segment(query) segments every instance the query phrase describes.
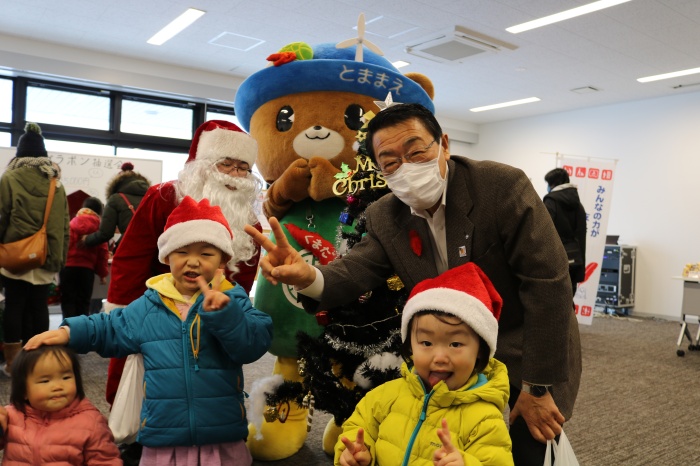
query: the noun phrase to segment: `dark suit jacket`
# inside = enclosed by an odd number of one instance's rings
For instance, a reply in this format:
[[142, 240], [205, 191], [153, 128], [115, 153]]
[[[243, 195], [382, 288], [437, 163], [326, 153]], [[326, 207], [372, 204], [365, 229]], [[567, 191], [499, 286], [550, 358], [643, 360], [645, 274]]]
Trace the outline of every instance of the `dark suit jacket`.
[[[482, 268], [503, 298], [504, 303], [499, 323], [499, 333], [495, 357], [506, 364], [511, 384], [519, 388], [522, 380], [537, 384], [553, 384], [553, 395], [558, 408], [567, 419], [571, 416], [580, 380], [581, 361], [578, 325], [575, 317], [566, 254], [548, 212], [522, 170], [502, 164], [453, 156], [449, 161], [449, 177], [446, 201], [446, 221], [448, 264], [450, 268], [472, 261]], [[320, 302], [302, 298], [305, 308], [311, 312], [343, 304], [380, 285], [395, 272], [409, 289], [424, 279], [438, 276], [430, 230], [425, 220], [411, 214], [410, 209], [391, 193], [367, 208], [367, 235], [342, 258], [320, 268], [324, 278], [324, 291]], [[422, 240], [422, 253], [419, 257], [410, 247], [409, 234], [414, 229]]]

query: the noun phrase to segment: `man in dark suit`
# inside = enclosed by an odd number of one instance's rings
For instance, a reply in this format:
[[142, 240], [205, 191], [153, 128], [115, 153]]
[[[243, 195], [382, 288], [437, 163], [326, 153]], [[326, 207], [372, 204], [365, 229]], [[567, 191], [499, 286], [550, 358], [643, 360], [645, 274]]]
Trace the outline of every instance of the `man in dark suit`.
[[306, 311], [313, 312], [343, 304], [376, 287], [395, 272], [410, 291], [418, 282], [470, 261], [480, 266], [492, 281], [504, 301], [495, 357], [507, 365], [510, 380], [511, 434], [515, 464], [540, 466], [544, 460], [546, 440], [558, 435], [565, 420], [571, 417], [581, 375], [580, 343], [577, 322], [571, 305], [572, 297], [566, 254], [548, 213], [528, 179], [521, 170], [498, 163], [450, 156], [448, 140], [432, 113], [420, 105], [400, 104], [382, 111], [370, 121], [367, 136], [369, 154], [377, 164], [393, 193], [380, 199], [366, 210], [367, 234], [347, 255], [317, 269], [307, 264], [287, 242], [276, 219], [269, 219], [278, 245], [250, 228], [245, 229], [268, 253], [260, 262], [263, 276], [274, 284], [280, 282], [297, 286]]

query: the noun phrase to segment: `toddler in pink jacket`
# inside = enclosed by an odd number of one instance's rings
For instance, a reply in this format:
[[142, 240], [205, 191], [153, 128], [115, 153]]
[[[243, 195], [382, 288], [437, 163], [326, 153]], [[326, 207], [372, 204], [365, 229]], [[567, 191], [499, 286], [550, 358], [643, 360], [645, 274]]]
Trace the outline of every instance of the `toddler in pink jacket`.
[[12, 364], [11, 405], [0, 407], [0, 426], [2, 430], [0, 448], [5, 448], [2, 465], [35, 465], [48, 464], [100, 466], [122, 465], [119, 452], [104, 416], [84, 395], [78, 358], [72, 350], [61, 346], [44, 346], [29, 352], [22, 350]]

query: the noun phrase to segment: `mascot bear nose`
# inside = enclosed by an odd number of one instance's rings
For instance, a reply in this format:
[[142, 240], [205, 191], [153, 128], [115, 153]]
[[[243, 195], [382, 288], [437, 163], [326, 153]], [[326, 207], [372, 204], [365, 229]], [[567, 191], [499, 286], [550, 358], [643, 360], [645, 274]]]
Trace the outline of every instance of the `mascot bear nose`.
[[319, 130], [323, 129], [322, 128], [322, 126], [314, 126], [313, 129], [318, 131]]

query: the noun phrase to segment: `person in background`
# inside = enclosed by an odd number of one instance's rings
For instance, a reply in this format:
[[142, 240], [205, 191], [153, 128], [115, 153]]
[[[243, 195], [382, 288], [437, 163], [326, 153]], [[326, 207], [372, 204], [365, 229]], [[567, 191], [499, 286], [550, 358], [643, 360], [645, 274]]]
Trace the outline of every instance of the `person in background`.
[[[87, 235], [83, 235], [80, 242], [80, 246], [91, 247], [107, 242], [113, 238], [117, 229], [123, 235], [141, 201], [151, 184], [149, 180], [134, 170], [134, 164], [127, 162], [121, 165], [121, 171], [111, 179], [106, 188], [105, 196], [106, 202], [99, 229]], [[118, 247], [118, 240], [114, 248]]]
[[0, 408], [0, 426], [3, 430], [0, 445], [4, 450], [3, 464], [55, 464], [79, 466], [122, 466], [119, 452], [104, 416], [85, 396], [78, 357], [75, 352], [63, 346], [46, 346], [33, 351], [20, 351], [13, 365], [10, 400], [12, 405]]
[[367, 233], [346, 255], [318, 268], [312, 267], [287, 243], [278, 220], [270, 217], [270, 225], [277, 241], [277, 245], [251, 227], [245, 228], [268, 252], [260, 261], [262, 275], [273, 283], [280, 282], [296, 286], [306, 312], [315, 312], [344, 304], [381, 285], [395, 272], [409, 291], [421, 281], [468, 262], [476, 263], [491, 280], [504, 302], [499, 325], [496, 358], [507, 366], [510, 383], [510, 433], [515, 464], [542, 466], [548, 439], [554, 439], [562, 430], [562, 425], [572, 414], [581, 376], [581, 357], [578, 325], [572, 306], [572, 296], [564, 247], [552, 248], [552, 244], [561, 243], [547, 211], [526, 175], [519, 169], [491, 161], [478, 161], [450, 155], [448, 136], [443, 133], [434, 115], [425, 107], [414, 104], [398, 104], [381, 111], [368, 123], [367, 149], [392, 192], [365, 209]]
[[[61, 182], [57, 179], [54, 197], [46, 227], [47, 235], [47, 259], [42, 267], [16, 274], [0, 267], [5, 289], [5, 309], [3, 321], [5, 365], [1, 371], [9, 377], [14, 358], [20, 350], [23, 342], [49, 328], [49, 313], [47, 301], [50, 285], [65, 263], [69, 245], [69, 210], [65, 189]], [[0, 180], [0, 243], [9, 243], [29, 237], [38, 231], [43, 225], [51, 178], [58, 178], [59, 173], [48, 156], [39, 124], [29, 122], [19, 140], [15, 157], [11, 159]]]
[[473, 262], [448, 270], [435, 278], [425, 280], [414, 287], [403, 310], [401, 330], [405, 362], [402, 368], [402, 378], [388, 382], [369, 392], [358, 404], [353, 414], [343, 425], [343, 433], [336, 445], [335, 465], [347, 466], [428, 464], [458, 466], [473, 464], [501, 466], [513, 465], [511, 443], [503, 413], [509, 397], [509, 385], [506, 366], [494, 358], [502, 300], [488, 278]]
[[103, 207], [101, 200], [93, 196], [85, 199], [81, 208], [70, 222], [70, 235], [69, 248], [66, 263], [60, 274], [59, 288], [60, 292], [62, 314], [64, 318], [88, 314], [94, 283], [94, 275], [99, 276], [102, 284], [107, 284], [109, 250], [105, 242], [92, 247], [79, 247], [79, 239], [84, 236], [93, 233], [99, 228], [101, 215]]
[[548, 185], [548, 194], [544, 196], [543, 201], [552, 218], [556, 229], [569, 257], [569, 272], [573, 293], [576, 293], [577, 285], [584, 280], [585, 272], [586, 242], [586, 213], [579, 197], [577, 186], [571, 183], [568, 172], [562, 168], [555, 168], [547, 173], [544, 178]]
[[213, 206], [205, 199], [198, 203], [186, 196], [172, 212], [158, 241], [159, 260], [170, 267], [170, 272], [153, 277], [147, 283], [148, 289], [143, 296], [125, 308], [97, 314], [66, 319], [61, 328], [38, 335], [25, 344], [26, 351], [45, 345], [66, 344], [80, 353], [95, 351], [105, 357], [120, 357], [142, 352], [145, 371], [143, 383], [146, 388], [141, 413], [141, 421], [137, 440], [143, 447], [141, 465], [199, 466], [204, 465], [251, 465], [252, 459], [245, 443], [248, 434], [242, 365], [252, 363], [265, 354], [272, 340], [272, 322], [270, 316], [254, 308], [246, 292], [223, 277], [223, 270], [234, 254], [231, 231], [219, 207]]

